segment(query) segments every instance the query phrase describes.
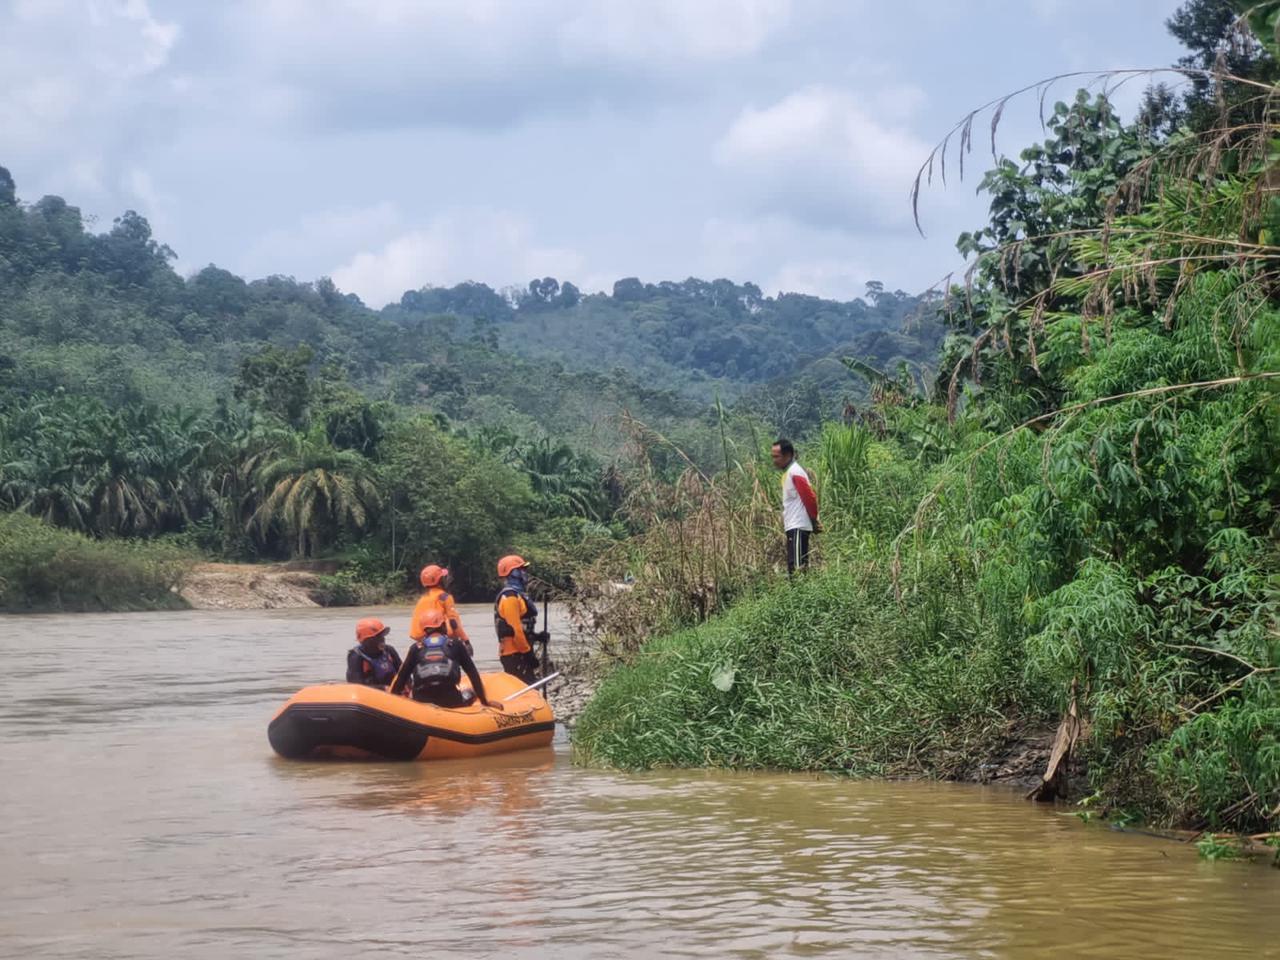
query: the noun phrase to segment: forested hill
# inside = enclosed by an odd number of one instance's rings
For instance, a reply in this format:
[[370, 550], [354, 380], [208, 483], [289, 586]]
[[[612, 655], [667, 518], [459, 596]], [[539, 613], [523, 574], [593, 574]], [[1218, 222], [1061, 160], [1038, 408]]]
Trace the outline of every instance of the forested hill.
[[205, 410], [227, 397], [242, 360], [269, 347], [309, 347], [313, 371], [329, 366], [373, 398], [430, 409], [460, 423], [552, 432], [582, 440], [610, 415], [625, 407], [660, 424], [701, 418], [715, 396], [750, 407], [778, 429], [798, 430], [863, 394], [864, 387], [838, 360], [852, 355], [883, 368], [931, 363], [941, 335], [926, 302], [870, 284], [867, 301], [835, 302], [797, 294], [766, 297], [755, 284], [695, 280], [646, 284], [634, 278], [619, 280], [611, 294], [582, 295], [572, 283], [538, 278], [523, 289], [498, 291], [476, 283], [406, 292], [400, 302], [375, 312], [325, 278], [307, 283], [276, 275], [250, 282], [212, 265], [184, 280], [170, 266], [175, 253], [154, 236], [145, 218], [127, 211], [104, 234], [89, 231], [79, 210], [55, 195], [24, 205], [8, 172], [0, 167], [0, 391], [9, 396], [55, 391], [93, 395], [114, 404], [148, 402]]
[[[612, 361], [656, 385], [670, 385], [692, 395], [709, 399], [713, 390], [732, 394], [765, 383], [816, 374], [830, 384], [832, 372], [822, 362], [852, 355], [886, 369], [902, 363], [918, 364], [932, 361], [941, 329], [932, 318], [929, 302], [900, 292], [886, 292], [880, 283], [868, 283], [868, 300], [833, 301], [794, 292], [768, 297], [753, 283], [736, 284], [728, 280], [645, 283], [634, 277], [616, 281], [611, 294], [584, 295], [571, 283], [549, 278], [531, 281], [526, 289], [499, 293], [480, 283], [405, 292], [399, 304], [382, 311], [403, 323], [410, 317], [446, 314], [470, 320], [468, 331], [490, 332], [501, 346], [533, 359], [556, 360], [587, 370]], [[849, 382], [842, 364], [833, 363], [846, 390]]]

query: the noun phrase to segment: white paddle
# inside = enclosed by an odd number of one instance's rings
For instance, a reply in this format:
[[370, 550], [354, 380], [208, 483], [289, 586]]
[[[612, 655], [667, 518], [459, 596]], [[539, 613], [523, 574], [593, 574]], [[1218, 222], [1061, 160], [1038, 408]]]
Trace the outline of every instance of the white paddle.
[[534, 690], [546, 684], [560, 675], [562, 671], [556, 671], [550, 675], [534, 683], [529, 685], [514, 693], [504, 698], [501, 702], [508, 702], [522, 695], [527, 692]]

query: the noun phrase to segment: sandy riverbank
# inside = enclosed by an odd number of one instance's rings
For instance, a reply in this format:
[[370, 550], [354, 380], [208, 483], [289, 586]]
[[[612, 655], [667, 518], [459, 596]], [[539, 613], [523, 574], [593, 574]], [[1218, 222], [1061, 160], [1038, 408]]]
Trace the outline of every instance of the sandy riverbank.
[[204, 563], [195, 565], [184, 577], [179, 592], [184, 601], [194, 609], [234, 609], [241, 610], [264, 609], [311, 608], [320, 606], [312, 595], [320, 587], [320, 576], [336, 571], [338, 563], [329, 561], [300, 561], [280, 564], [250, 564]]

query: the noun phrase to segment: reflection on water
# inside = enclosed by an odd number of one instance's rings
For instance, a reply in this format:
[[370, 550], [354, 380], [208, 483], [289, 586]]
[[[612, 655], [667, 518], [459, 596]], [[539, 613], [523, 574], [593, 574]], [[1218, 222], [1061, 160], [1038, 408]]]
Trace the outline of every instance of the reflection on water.
[[[562, 742], [548, 750], [437, 764], [304, 764], [281, 761], [266, 746], [265, 724], [284, 697], [304, 683], [339, 678], [356, 611], [0, 618], [0, 652], [11, 665], [39, 650], [39, 669], [0, 675], [0, 955], [29, 957], [348, 957], [352, 956], [585, 957], [1255, 957], [1280, 955], [1280, 871], [1240, 864], [1201, 862], [1188, 847], [1084, 825], [1062, 811], [1030, 806], [1008, 792], [945, 784], [858, 783], [818, 777], [665, 771], [635, 776], [574, 769]], [[488, 607], [467, 610], [472, 637], [488, 637]], [[404, 634], [407, 609], [387, 619]]]
[[[490, 810], [500, 822], [519, 818], [521, 831], [527, 826], [527, 814], [538, 811], [554, 785], [550, 780], [557, 760], [554, 747], [544, 748], [485, 758], [482, 765], [473, 760], [450, 760], [433, 763], [389, 764], [373, 762], [354, 765], [364, 770], [357, 790], [344, 790], [332, 796], [334, 804], [365, 814], [423, 815], [444, 820], [473, 814], [478, 810]], [[332, 776], [325, 764], [301, 764], [279, 760], [279, 776], [301, 780]]]

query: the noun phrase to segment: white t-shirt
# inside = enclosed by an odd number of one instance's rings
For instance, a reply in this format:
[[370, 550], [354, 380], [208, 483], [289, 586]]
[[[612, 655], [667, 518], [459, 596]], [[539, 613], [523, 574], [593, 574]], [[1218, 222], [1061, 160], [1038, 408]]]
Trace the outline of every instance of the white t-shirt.
[[797, 485], [798, 480], [807, 494], [814, 499], [816, 513], [816, 496], [813, 492], [809, 475], [794, 459], [782, 476], [783, 487], [782, 504], [784, 530], [799, 529], [809, 531], [813, 531], [813, 523]]

